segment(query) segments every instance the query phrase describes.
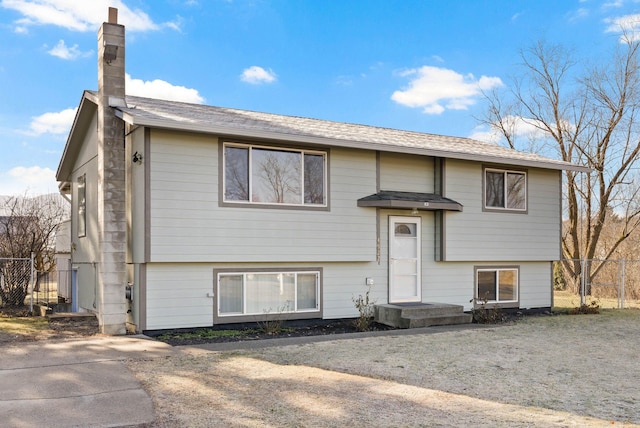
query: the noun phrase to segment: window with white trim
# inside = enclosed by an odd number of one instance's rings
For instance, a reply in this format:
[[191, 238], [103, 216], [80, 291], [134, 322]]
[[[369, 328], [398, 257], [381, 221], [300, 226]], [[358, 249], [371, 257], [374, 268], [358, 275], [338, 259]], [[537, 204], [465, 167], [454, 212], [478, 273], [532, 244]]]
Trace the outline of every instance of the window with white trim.
[[476, 268], [476, 297], [478, 302], [496, 303], [507, 302], [518, 302], [519, 268]]
[[526, 211], [527, 207], [527, 181], [526, 172], [486, 168], [484, 171], [484, 208], [492, 210]]
[[268, 204], [312, 206], [327, 206], [326, 183], [326, 152], [306, 150], [277, 148], [264, 146], [232, 143], [224, 143], [224, 201], [257, 204]]
[[315, 312], [320, 310], [319, 296], [320, 276], [319, 271], [301, 271], [299, 272], [232, 272], [218, 273], [217, 281], [218, 285], [218, 316], [259, 315], [289, 313]]

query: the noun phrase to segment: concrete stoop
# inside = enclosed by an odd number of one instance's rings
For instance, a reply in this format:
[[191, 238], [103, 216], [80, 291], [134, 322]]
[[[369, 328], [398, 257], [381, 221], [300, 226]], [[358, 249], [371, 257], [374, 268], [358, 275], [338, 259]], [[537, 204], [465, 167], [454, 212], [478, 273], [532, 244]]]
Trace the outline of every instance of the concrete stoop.
[[464, 324], [472, 323], [472, 315], [464, 312], [464, 306], [438, 303], [403, 303], [401, 304], [389, 304], [375, 305], [374, 310], [374, 318], [376, 322], [398, 328], [415, 328], [433, 326]]

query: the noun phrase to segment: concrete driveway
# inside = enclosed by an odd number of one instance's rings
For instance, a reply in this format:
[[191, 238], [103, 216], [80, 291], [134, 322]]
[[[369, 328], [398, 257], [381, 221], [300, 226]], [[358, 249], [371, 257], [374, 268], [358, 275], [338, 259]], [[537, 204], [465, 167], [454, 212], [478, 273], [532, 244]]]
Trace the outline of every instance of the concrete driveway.
[[141, 359], [161, 357], [171, 355], [173, 351], [169, 345], [135, 336], [116, 337], [96, 337], [74, 340], [14, 343], [0, 348], [0, 423], [4, 427], [96, 427], [133, 426], [152, 422], [154, 417], [152, 400], [123, 362], [128, 359]]

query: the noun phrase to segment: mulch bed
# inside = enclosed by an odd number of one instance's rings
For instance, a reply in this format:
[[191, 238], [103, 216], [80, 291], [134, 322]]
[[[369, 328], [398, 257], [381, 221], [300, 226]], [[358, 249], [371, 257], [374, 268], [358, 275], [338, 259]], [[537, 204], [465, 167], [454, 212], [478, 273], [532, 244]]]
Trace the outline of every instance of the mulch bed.
[[[210, 343], [219, 343], [275, 339], [284, 338], [353, 333], [359, 331], [355, 328], [353, 319], [340, 319], [336, 320], [319, 320], [285, 323], [279, 331], [271, 333], [265, 332], [259, 324], [244, 324], [228, 325], [208, 328], [188, 329], [147, 331], [146, 334], [156, 339], [174, 346], [191, 345]], [[241, 332], [236, 335], [222, 335], [213, 337], [206, 334], [222, 330], [236, 330]], [[368, 331], [375, 331], [391, 330], [395, 328], [374, 322]]]

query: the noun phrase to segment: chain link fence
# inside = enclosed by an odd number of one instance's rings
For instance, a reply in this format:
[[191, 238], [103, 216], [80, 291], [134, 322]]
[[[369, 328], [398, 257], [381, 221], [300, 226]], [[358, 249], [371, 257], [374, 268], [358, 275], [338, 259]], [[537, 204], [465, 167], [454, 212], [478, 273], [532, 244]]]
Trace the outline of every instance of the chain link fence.
[[[33, 257], [29, 258], [0, 258], [0, 305], [5, 306], [12, 306], [16, 307], [25, 305], [27, 296], [32, 292], [32, 288], [34, 281], [34, 262]], [[28, 303], [32, 306], [32, 300]]]
[[564, 289], [578, 296], [580, 300], [580, 305], [589, 304], [588, 298], [603, 300], [607, 307], [627, 308], [631, 306], [640, 308], [640, 259], [611, 259], [607, 260], [595, 259], [584, 259], [582, 260], [563, 260], [561, 264], [569, 264], [578, 275], [571, 277], [565, 271], [564, 278]]
[[33, 293], [33, 299], [35, 304], [40, 305], [48, 306], [52, 304], [58, 303], [58, 274], [57, 270], [52, 272], [36, 272], [36, 281]]

